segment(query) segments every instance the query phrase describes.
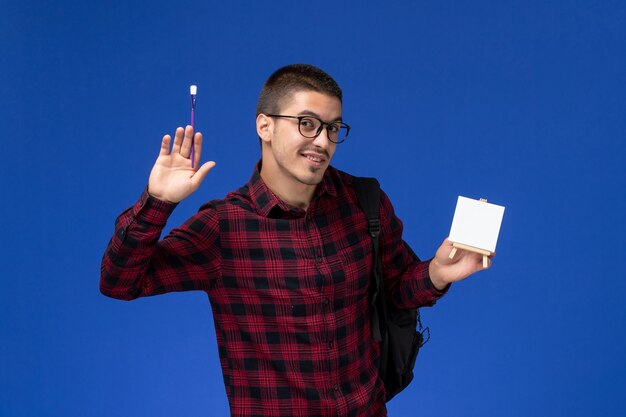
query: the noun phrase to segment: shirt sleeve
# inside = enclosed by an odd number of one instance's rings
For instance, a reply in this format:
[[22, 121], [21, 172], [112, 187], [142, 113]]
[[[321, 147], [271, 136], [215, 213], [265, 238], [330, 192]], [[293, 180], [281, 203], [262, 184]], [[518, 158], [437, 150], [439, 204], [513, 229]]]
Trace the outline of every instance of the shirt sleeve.
[[100, 291], [105, 295], [118, 299], [129, 300], [144, 296], [148, 296], [177, 291], [200, 290], [208, 291], [212, 280], [219, 275], [221, 260], [219, 246], [219, 224], [215, 211], [208, 207], [201, 210], [188, 220], [180, 227], [172, 230], [164, 239], [158, 240], [167, 221], [177, 204], [164, 202], [149, 195], [146, 189], [135, 205], [123, 212], [116, 220], [114, 234], [107, 247], [103, 257], [101, 266]]
[[450, 285], [441, 291], [434, 287], [429, 276], [429, 267], [430, 261], [421, 261], [402, 238], [403, 225], [401, 220], [395, 215], [393, 207], [387, 195], [381, 191], [381, 202], [380, 211], [381, 225], [380, 246], [387, 299], [399, 308], [410, 309], [425, 306], [431, 306], [446, 293]]

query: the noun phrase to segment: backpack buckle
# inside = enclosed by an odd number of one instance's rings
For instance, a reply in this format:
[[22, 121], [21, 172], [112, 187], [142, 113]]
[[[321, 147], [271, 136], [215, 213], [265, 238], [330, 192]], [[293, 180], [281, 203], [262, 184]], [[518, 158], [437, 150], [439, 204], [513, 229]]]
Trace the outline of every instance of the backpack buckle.
[[375, 238], [379, 235], [380, 231], [380, 223], [379, 219], [370, 219], [369, 221], [369, 225], [368, 229], [370, 236]]

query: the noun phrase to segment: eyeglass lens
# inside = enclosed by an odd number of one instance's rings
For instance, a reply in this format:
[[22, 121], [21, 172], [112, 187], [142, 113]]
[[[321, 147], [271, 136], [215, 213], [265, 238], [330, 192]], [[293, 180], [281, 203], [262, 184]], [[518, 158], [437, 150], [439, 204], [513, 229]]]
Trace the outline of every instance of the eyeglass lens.
[[299, 128], [302, 135], [309, 138], [315, 137], [321, 133], [323, 127], [326, 127], [329, 139], [334, 142], [342, 142], [346, 138], [348, 131], [347, 127], [340, 122], [331, 123], [327, 124], [323, 124], [319, 119], [310, 117], [302, 117], [299, 121]]

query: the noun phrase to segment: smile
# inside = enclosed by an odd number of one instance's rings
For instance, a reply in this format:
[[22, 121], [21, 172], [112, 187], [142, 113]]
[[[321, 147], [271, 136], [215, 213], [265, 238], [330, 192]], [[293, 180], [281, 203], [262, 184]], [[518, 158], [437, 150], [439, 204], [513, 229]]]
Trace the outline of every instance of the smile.
[[326, 159], [321, 153], [307, 151], [300, 154], [307, 160], [309, 164], [316, 167], [320, 167], [325, 163]]

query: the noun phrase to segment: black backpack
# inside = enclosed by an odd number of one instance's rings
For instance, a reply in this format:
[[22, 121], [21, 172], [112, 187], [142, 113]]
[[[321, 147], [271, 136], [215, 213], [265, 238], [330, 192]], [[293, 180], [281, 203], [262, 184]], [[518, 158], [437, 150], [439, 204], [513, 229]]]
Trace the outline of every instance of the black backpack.
[[418, 309], [397, 309], [391, 305], [387, 305], [382, 277], [382, 268], [379, 249], [380, 220], [379, 222], [380, 188], [378, 181], [374, 178], [368, 178], [356, 177], [354, 184], [359, 204], [366, 215], [368, 222], [368, 230], [373, 242], [373, 279], [371, 285], [372, 330], [375, 341], [380, 342], [381, 352], [379, 371], [386, 390], [386, 401], [390, 400], [407, 386], [414, 378], [413, 370], [419, 349], [427, 342], [430, 337], [429, 327], [423, 329]]

